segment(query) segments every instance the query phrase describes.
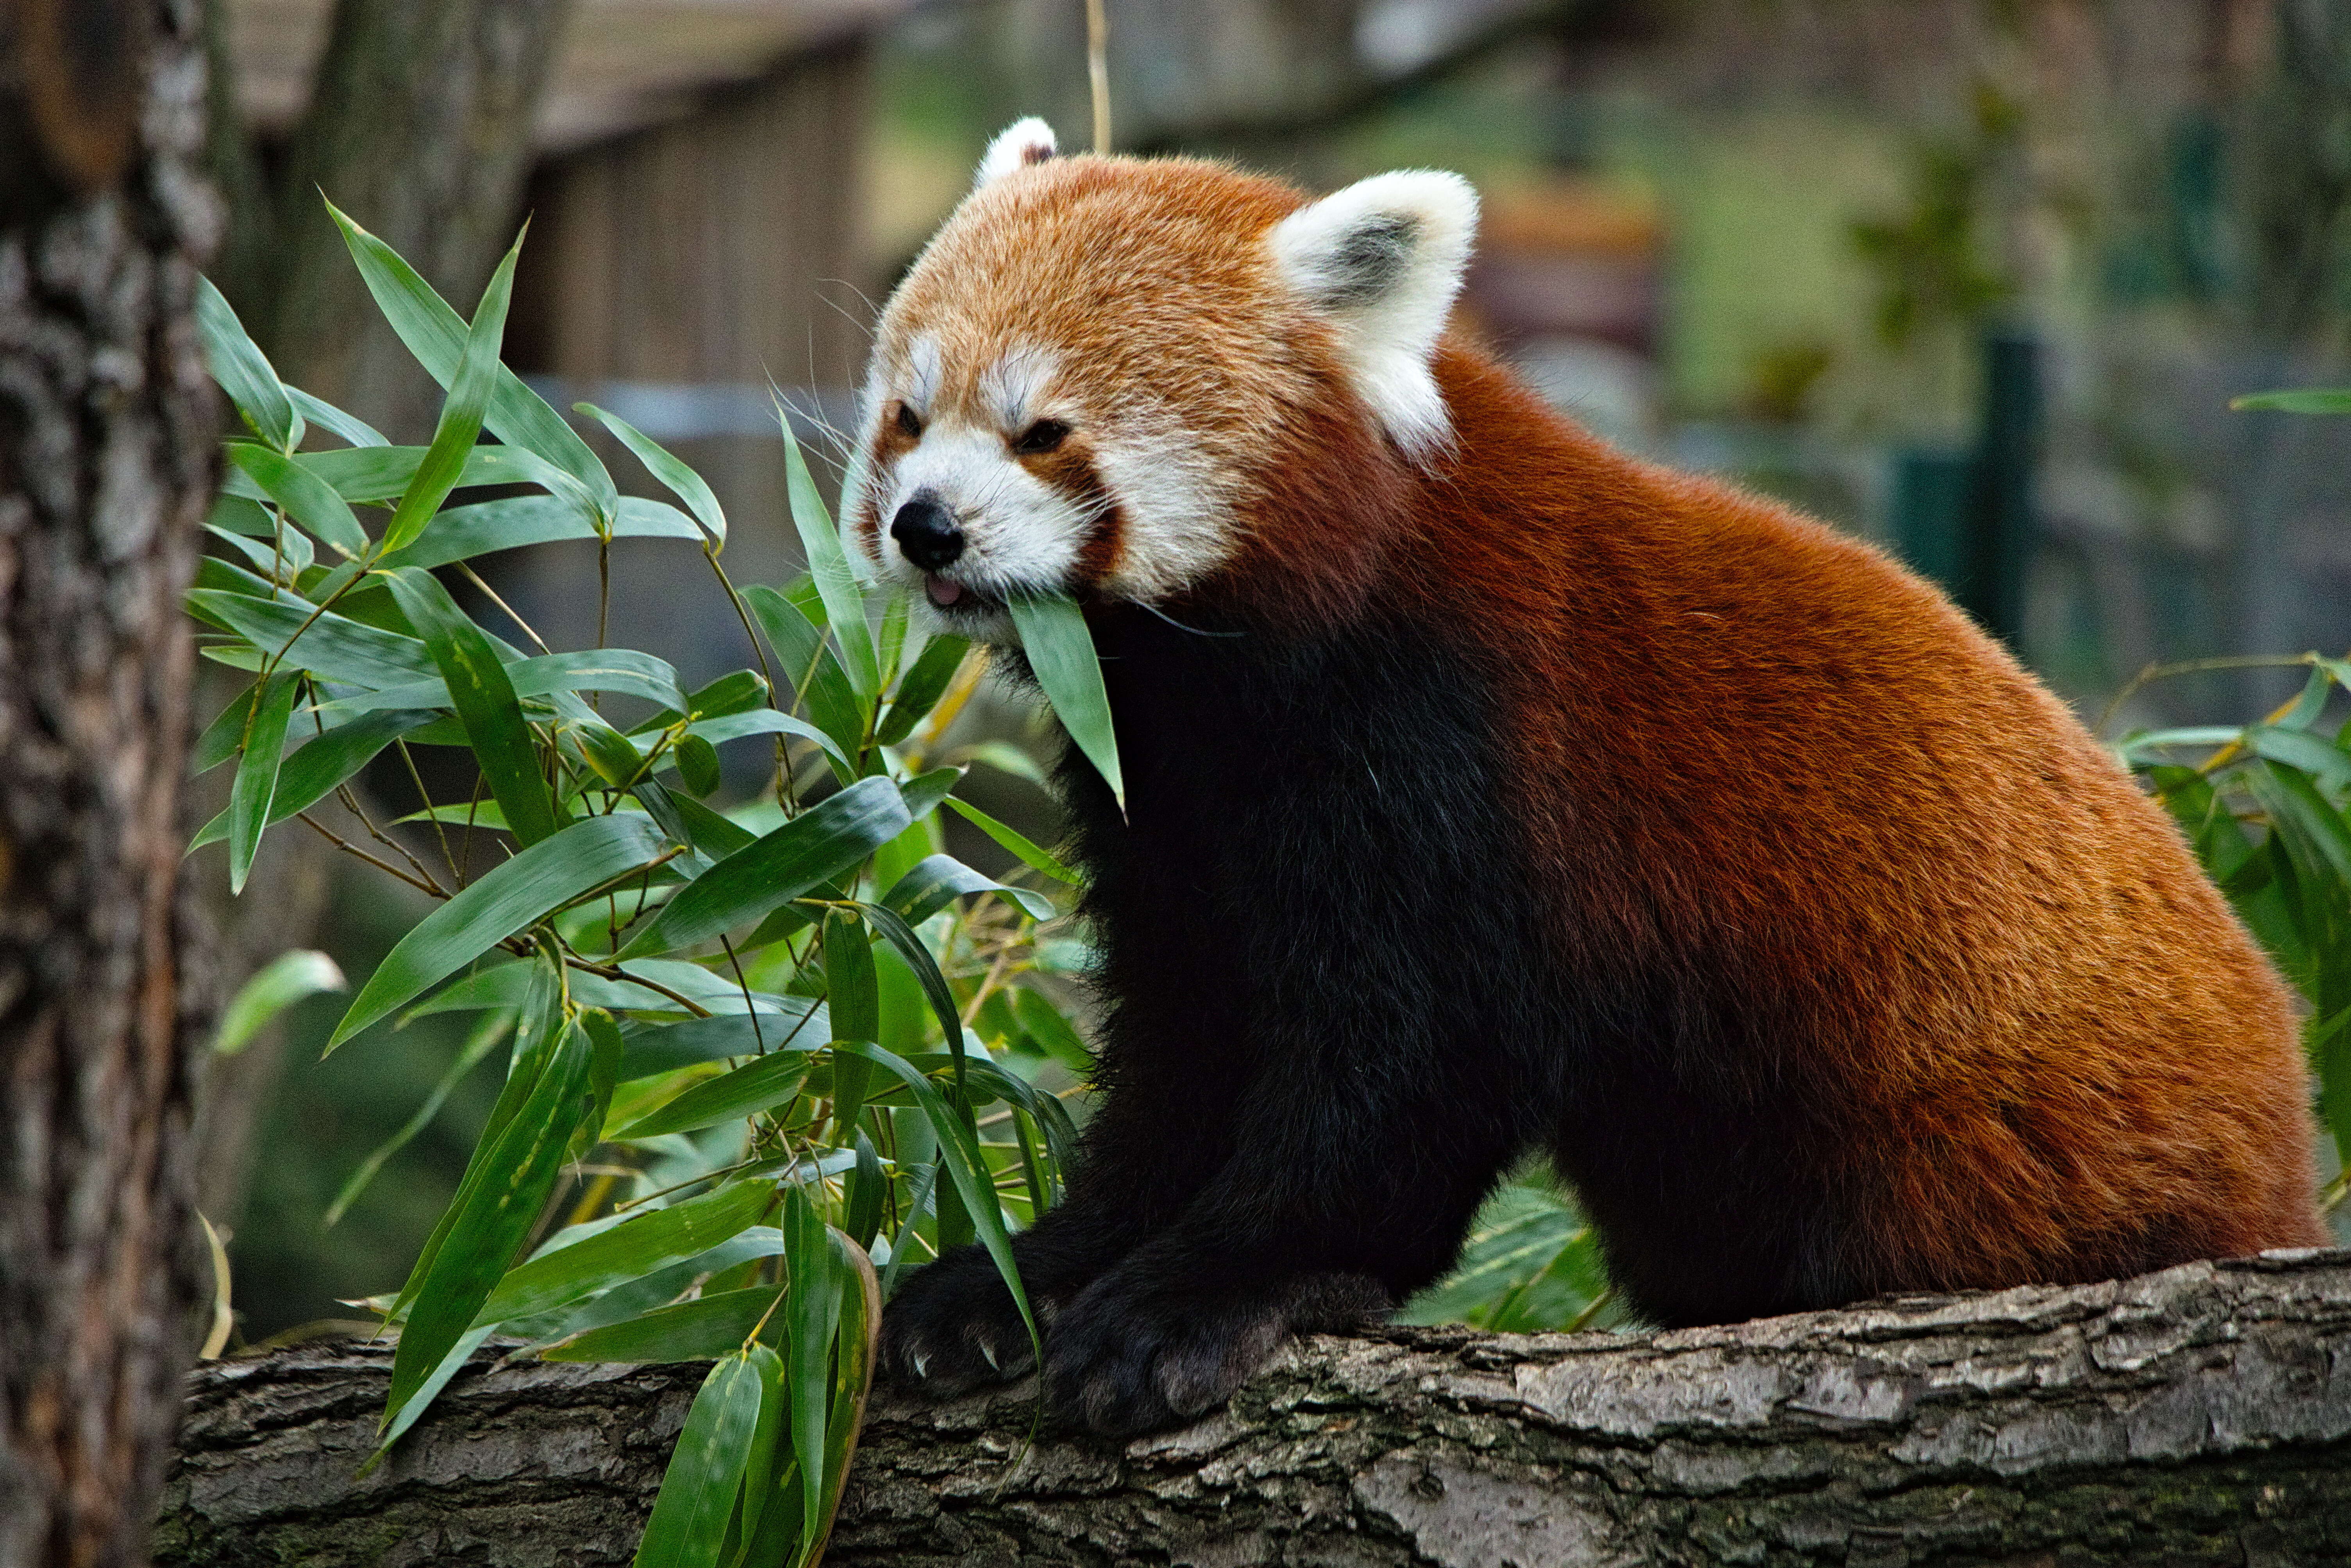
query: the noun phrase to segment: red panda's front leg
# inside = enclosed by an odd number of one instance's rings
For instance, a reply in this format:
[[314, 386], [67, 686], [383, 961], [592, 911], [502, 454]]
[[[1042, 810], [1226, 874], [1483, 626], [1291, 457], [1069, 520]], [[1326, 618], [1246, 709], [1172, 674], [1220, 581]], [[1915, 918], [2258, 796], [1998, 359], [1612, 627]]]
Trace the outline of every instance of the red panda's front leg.
[[[1518, 1147], [1520, 1132], [1486, 1094], [1466, 1093], [1451, 1105], [1428, 1093], [1430, 1057], [1387, 1040], [1325, 1038], [1322, 1050], [1295, 1050], [1297, 1039], [1279, 1042], [1276, 1061], [1252, 1087], [1229, 1159], [1177, 1218], [1084, 1289], [1059, 1312], [1047, 1343], [1046, 1389], [1055, 1410], [1106, 1436], [1123, 1437], [1190, 1420], [1228, 1396], [1292, 1335], [1347, 1330], [1384, 1312], [1450, 1267], [1477, 1206]], [[1362, 1071], [1384, 1055], [1388, 1072]]]

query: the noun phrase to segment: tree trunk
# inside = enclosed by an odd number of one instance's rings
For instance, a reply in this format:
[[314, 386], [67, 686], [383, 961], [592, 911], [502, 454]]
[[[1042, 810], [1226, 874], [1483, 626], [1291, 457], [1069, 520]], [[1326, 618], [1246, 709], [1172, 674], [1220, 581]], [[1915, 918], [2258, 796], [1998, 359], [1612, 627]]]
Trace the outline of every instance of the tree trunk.
[[180, 607], [214, 480], [218, 415], [193, 328], [193, 283], [219, 215], [193, 163], [202, 137], [204, 72], [193, 0], [22, 0], [0, 12], [0, 1566], [133, 1564], [145, 1559], [147, 1518], [177, 1416], [193, 1305], [207, 1281], [188, 1202], [189, 1048], [204, 1026], [206, 989], [188, 943], [179, 887], [191, 646]]
[[[871, 1564], [1708, 1564], [2280, 1565], [2351, 1562], [2351, 1256], [2321, 1252], [2185, 1267], [2121, 1283], [1897, 1301], [1717, 1329], [1648, 1335], [1496, 1336], [1449, 1328], [1307, 1341], [1197, 1427], [1116, 1448], [1031, 1426], [1033, 1384], [939, 1406], [876, 1400], [826, 1563]], [[379, 1347], [305, 1348], [200, 1369], [159, 1532], [159, 1559], [175, 1564], [625, 1563], [702, 1369], [485, 1363], [459, 1378], [398, 1454], [362, 1479], [390, 1357]]]

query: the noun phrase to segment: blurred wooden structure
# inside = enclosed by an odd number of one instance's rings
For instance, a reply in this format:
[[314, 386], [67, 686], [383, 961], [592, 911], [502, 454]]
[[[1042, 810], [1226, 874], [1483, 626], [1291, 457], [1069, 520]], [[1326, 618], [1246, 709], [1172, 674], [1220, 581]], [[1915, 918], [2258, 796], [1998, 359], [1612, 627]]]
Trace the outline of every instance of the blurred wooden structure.
[[[783, 505], [783, 465], [768, 388], [780, 385], [794, 406], [838, 421], [862, 360], [867, 293], [861, 194], [871, 34], [908, 9], [912, 0], [577, 0], [536, 132], [538, 152], [523, 204], [532, 220], [507, 334], [507, 359], [564, 406], [582, 398], [612, 409], [675, 450], [709, 479], [734, 519], [729, 565], [750, 580], [790, 570], [797, 555]], [[678, 658], [689, 669], [743, 663], [740, 648], [697, 647], [733, 624], [692, 549], [634, 540], [618, 549], [612, 637]], [[300, 111], [332, 12], [332, 0], [226, 0], [243, 113], [264, 129], [288, 126]], [[594, 561], [537, 551], [526, 579], [508, 585], [541, 630], [575, 646], [594, 641]], [[594, 430], [623, 487], [656, 494], [632, 462]]]

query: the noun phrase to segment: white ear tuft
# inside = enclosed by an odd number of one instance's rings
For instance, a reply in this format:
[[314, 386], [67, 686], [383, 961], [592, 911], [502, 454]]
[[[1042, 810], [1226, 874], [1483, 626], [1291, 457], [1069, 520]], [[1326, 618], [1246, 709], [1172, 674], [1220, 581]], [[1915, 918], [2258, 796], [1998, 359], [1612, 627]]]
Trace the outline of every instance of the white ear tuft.
[[1016, 121], [990, 142], [978, 169], [973, 188], [979, 189], [1020, 168], [1048, 160], [1057, 154], [1055, 133], [1046, 122], [1038, 117], [1028, 117]]
[[1417, 462], [1431, 459], [1451, 443], [1451, 422], [1427, 367], [1458, 290], [1474, 238], [1478, 204], [1475, 192], [1458, 174], [1434, 171], [1405, 171], [1370, 177], [1293, 213], [1272, 228], [1268, 243], [1280, 277], [1337, 327], [1353, 383], [1401, 448]]

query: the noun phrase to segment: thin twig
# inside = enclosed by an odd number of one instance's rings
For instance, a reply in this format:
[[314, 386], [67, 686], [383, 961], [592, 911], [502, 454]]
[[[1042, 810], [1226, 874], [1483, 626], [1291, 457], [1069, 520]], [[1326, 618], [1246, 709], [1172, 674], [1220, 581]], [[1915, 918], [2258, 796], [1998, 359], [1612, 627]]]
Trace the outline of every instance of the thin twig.
[[1089, 77], [1091, 89], [1094, 154], [1106, 156], [1112, 152], [1111, 105], [1107, 59], [1108, 32], [1104, 0], [1086, 0]]
[[529, 623], [526, 621], [492, 588], [478, 575], [469, 562], [462, 561], [455, 563], [463, 575], [495, 604], [538, 647], [542, 654], [551, 653], [552, 650]]
[[397, 737], [395, 742], [434, 829], [453, 877], [461, 891], [465, 882], [439, 817], [404, 737]]
[[336, 847], [362, 860], [401, 881], [432, 895], [444, 899], [450, 895], [434, 886], [417, 880], [405, 872], [343, 839], [306, 812], [297, 812], [296, 817], [324, 837]]

